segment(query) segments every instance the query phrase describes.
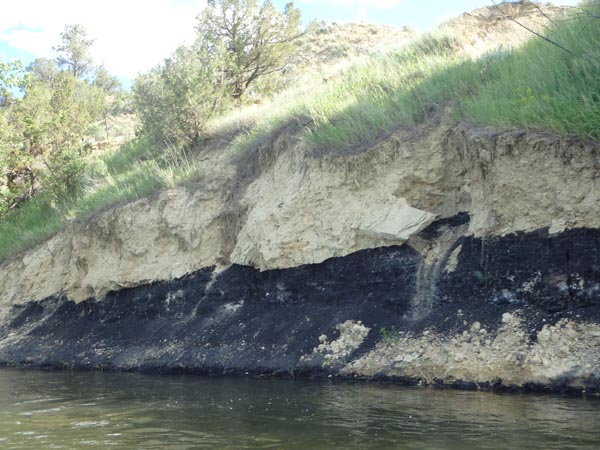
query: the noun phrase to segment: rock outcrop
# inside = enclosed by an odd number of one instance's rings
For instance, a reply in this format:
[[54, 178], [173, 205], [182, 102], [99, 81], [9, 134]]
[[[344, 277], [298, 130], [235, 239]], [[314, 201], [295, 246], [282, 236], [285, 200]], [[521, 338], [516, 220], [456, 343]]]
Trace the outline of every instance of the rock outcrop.
[[216, 152], [204, 156], [202, 166], [211, 174], [194, 188], [179, 188], [99, 213], [87, 221], [73, 223], [44, 244], [0, 264], [0, 312], [11, 305], [62, 293], [75, 301], [104, 296], [107, 292], [161, 280], [170, 280], [212, 265], [224, 266], [233, 263], [269, 270], [321, 262], [329, 258], [347, 255], [363, 249], [402, 244], [437, 219], [468, 211], [471, 219], [467, 233], [483, 237], [547, 228], [553, 233], [575, 228], [600, 228], [599, 148], [567, 141], [554, 136], [517, 131], [493, 132], [441, 125], [401, 131], [363, 151], [344, 155], [311, 156], [299, 140], [285, 137], [256, 150], [254, 176], [241, 188], [238, 181], [244, 177], [230, 165], [228, 155]]
[[[599, 264], [600, 230], [577, 229], [553, 236], [545, 232], [520, 233], [484, 239], [461, 235], [468, 223], [468, 216], [464, 214], [434, 223], [419, 234], [418, 251], [411, 244], [359, 251], [346, 256], [292, 268], [263, 271], [235, 264], [226, 269], [206, 268], [176, 280], [164, 281], [108, 293], [102, 300], [93, 298], [77, 303], [59, 295], [14, 306], [0, 325], [0, 362], [11, 365], [93, 369], [175, 371], [214, 373], [337, 376], [356, 378], [386, 378], [415, 383], [431, 383], [466, 387], [559, 390], [596, 392], [600, 387], [600, 277]], [[433, 256], [422, 249], [446, 248]]]
[[[291, 118], [244, 152], [222, 142], [256, 124], [252, 114], [239, 124], [236, 116], [224, 120], [196, 154], [203, 175], [197, 182], [98, 212], [88, 220], [72, 222], [44, 243], [0, 263], [0, 366], [315, 376], [379, 379], [470, 388], [600, 392], [600, 145], [540, 132], [517, 130], [491, 130], [449, 121], [446, 112], [425, 106], [426, 122], [401, 128], [379, 140], [341, 151], [308, 149], [303, 138], [304, 118]], [[408, 42], [417, 32], [364, 25], [320, 25], [318, 31], [297, 40], [303, 54], [288, 67], [282, 82], [292, 84], [308, 70], [314, 75], [281, 98], [291, 98], [338, 77], [351, 60], [376, 51], [382, 44]], [[444, 40], [467, 58], [517, 45], [566, 9], [524, 1], [476, 10], [444, 23]]]
[[365, 149], [333, 154], [312, 155], [293, 134], [280, 136], [242, 156], [213, 151], [200, 155], [207, 174], [197, 185], [167, 191], [103, 212], [84, 222], [74, 222], [43, 245], [2, 263], [0, 270], [0, 363], [20, 365], [128, 369], [325, 374], [354, 377], [395, 377], [401, 380], [482, 386], [548, 387], [592, 390], [600, 388], [600, 223], [599, 148], [545, 134], [517, 131], [496, 132], [442, 123], [399, 131]]

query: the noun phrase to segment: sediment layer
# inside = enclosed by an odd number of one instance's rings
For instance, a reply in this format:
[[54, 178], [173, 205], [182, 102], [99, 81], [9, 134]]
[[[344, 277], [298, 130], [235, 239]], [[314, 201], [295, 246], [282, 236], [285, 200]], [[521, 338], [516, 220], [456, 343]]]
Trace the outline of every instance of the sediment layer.
[[420, 382], [464, 386], [528, 388], [532, 386], [593, 391], [600, 389], [600, 230], [580, 228], [550, 235], [546, 229], [481, 239], [468, 234], [469, 216], [465, 213], [432, 224], [405, 245], [365, 250], [293, 268], [261, 271], [255, 268], [235, 264], [225, 269], [205, 268], [181, 278], [111, 292], [101, 299], [92, 298], [77, 303], [62, 295], [15, 305], [0, 324], [0, 362], [7, 365], [46, 367], [129, 370], [175, 370], [197, 372], [336, 376], [370, 378], [389, 377]]

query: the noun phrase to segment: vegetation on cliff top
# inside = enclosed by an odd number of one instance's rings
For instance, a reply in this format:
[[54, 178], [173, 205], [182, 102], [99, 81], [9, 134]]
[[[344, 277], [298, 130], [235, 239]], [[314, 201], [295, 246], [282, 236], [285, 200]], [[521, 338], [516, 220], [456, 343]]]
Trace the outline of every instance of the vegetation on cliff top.
[[398, 51], [375, 57], [351, 69], [338, 81], [330, 84], [271, 115], [263, 116], [249, 136], [240, 138], [241, 147], [250, 147], [283, 123], [296, 119], [308, 124], [305, 137], [313, 149], [323, 151], [339, 150], [351, 147], [364, 146], [400, 126], [421, 122], [447, 107], [456, 119], [501, 128], [519, 127], [545, 129], [593, 140], [600, 140], [600, 46], [600, 2], [596, 0], [583, 4], [565, 17], [555, 19], [543, 34], [548, 40], [533, 38], [520, 48], [499, 48], [474, 60], [463, 52], [464, 44], [454, 30], [442, 27]]
[[189, 146], [197, 143], [204, 133], [206, 124], [209, 119], [241, 103], [251, 89], [262, 94], [266, 89], [256, 89], [256, 85], [269, 76], [282, 71], [292, 50], [293, 42], [302, 34], [299, 30], [300, 12], [289, 2], [282, 13], [278, 12], [269, 0], [260, 5], [254, 0], [210, 0], [198, 18], [196, 42], [190, 46], [182, 46], [169, 58], [145, 75], [138, 77], [133, 88], [135, 102], [142, 124], [142, 133], [153, 138], [155, 142]]
[[[80, 128], [63, 120], [44, 122], [43, 134], [28, 134], [27, 139], [53, 143], [50, 164], [55, 160], [56, 170], [43, 170], [42, 187], [35, 196], [4, 213], [0, 222], [0, 259], [31, 246], [60, 229], [66, 220], [88, 216], [101, 208], [135, 199], [199, 175], [192, 153], [207, 136], [233, 136], [233, 144], [241, 153], [255, 147], [291, 123], [301, 123], [303, 140], [318, 154], [365, 147], [401, 126], [411, 126], [449, 113], [456, 121], [466, 120], [486, 126], [546, 129], [594, 140], [600, 139], [600, 0], [591, 0], [561, 17], [553, 18], [543, 35], [546, 39], [533, 38], [520, 48], [502, 47], [473, 59], [463, 34], [448, 23], [400, 48], [367, 58], [339, 74], [327, 77], [304, 76], [293, 68], [306, 67], [304, 59], [292, 50], [306, 48], [324, 28], [297, 42], [299, 14], [290, 4], [282, 14], [269, 9], [270, 17], [281, 21], [280, 33], [271, 38], [285, 46], [267, 58], [271, 68], [252, 78], [258, 53], [243, 53], [237, 59], [206, 32], [218, 24], [207, 13], [200, 18], [198, 40], [192, 47], [182, 47], [168, 60], [135, 82], [137, 113], [141, 116], [143, 136], [116, 151], [85, 153], [78, 145], [93, 120], [101, 117], [108, 107], [105, 99]], [[8, 115], [25, 108], [10, 96], [10, 89], [34, 78], [38, 86], [54, 70], [47, 61], [41, 61], [26, 74], [19, 65], [0, 67], [4, 87], [0, 131], [15, 130], [5, 126]], [[74, 86], [72, 92], [83, 89], [103, 93], [110, 84], [110, 75], [97, 71], [93, 80], [76, 78], [88, 68], [83, 51], [82, 65], [64, 64], [70, 69], [52, 77]], [[8, 142], [30, 161], [36, 146], [15, 141], [14, 134], [0, 133], [0, 143], [6, 150]], [[257, 20], [245, 24], [245, 41], [258, 35]], [[34, 99], [57, 99], [56, 94], [66, 90], [50, 88], [44, 95], [30, 95]], [[64, 95], [60, 99], [70, 102], [82, 95]], [[241, 3], [212, 1], [213, 7]], [[50, 102], [47, 111], [62, 111]], [[65, 175], [74, 177], [72, 183], [64, 184]], [[256, 1], [240, 2], [258, 7]], [[8, 167], [3, 161], [3, 177]], [[27, 89], [22, 104], [28, 101]], [[81, 44], [91, 44], [82, 37]], [[297, 86], [286, 86], [293, 80]]]

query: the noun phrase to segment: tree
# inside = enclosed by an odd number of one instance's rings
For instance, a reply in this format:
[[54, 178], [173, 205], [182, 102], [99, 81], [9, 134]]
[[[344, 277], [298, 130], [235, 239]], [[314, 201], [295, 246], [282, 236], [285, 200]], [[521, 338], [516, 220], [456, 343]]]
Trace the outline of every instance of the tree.
[[[35, 60], [24, 70], [20, 62], [0, 62], [0, 215], [20, 205], [37, 192], [42, 191], [45, 197], [54, 203], [58, 203], [81, 192], [83, 176], [86, 164], [84, 139], [90, 130], [90, 126], [108, 112], [110, 95], [119, 94], [119, 84], [103, 67], [96, 70], [93, 84], [85, 75], [91, 72], [92, 68], [88, 51], [93, 40], [87, 39], [85, 29], [79, 25], [66, 27], [62, 36], [62, 45], [54, 48], [60, 55], [55, 59], [62, 69], [52, 60], [40, 58]], [[22, 95], [15, 95], [18, 88]]]
[[121, 84], [117, 77], [111, 75], [105, 67], [102, 65], [97, 67], [95, 71], [93, 85], [103, 90], [106, 94], [110, 95], [114, 95], [118, 93], [121, 89]]
[[81, 145], [87, 129], [92, 123], [100, 118], [105, 107], [105, 97], [102, 90], [82, 80], [77, 79], [67, 72], [61, 72], [57, 77], [52, 89], [50, 102], [52, 123], [49, 135], [54, 151], [66, 148], [71, 148]]
[[105, 107], [105, 95], [103, 90], [83, 80], [76, 79], [70, 71], [56, 71], [51, 81], [31, 74], [22, 82], [23, 96], [0, 110], [0, 214], [21, 204], [33, 195], [41, 186], [43, 191], [58, 201], [68, 195], [74, 195], [79, 192], [86, 161], [82, 153], [83, 140], [91, 124], [99, 119]]
[[45, 58], [37, 58], [27, 66], [26, 70], [32, 75], [33, 79], [42, 83], [47, 86], [51, 86], [53, 82], [59, 71], [54, 60]]
[[293, 41], [304, 33], [299, 32], [301, 13], [291, 2], [286, 5], [283, 13], [278, 12], [269, 0], [259, 6], [256, 0], [208, 0], [208, 5], [199, 16], [197, 28], [198, 35], [196, 45], [201, 48], [205, 48], [209, 57], [215, 59], [222, 59], [226, 64], [226, 78], [233, 98], [239, 100], [253, 83], [260, 78], [284, 69], [287, 57], [293, 52]]
[[31, 196], [35, 188], [35, 177], [31, 169], [31, 157], [21, 150], [21, 138], [18, 131], [13, 122], [13, 112], [19, 100], [12, 93], [18, 88], [23, 88], [28, 77], [24, 71], [20, 61], [6, 62], [0, 61], [0, 215], [19, 202]]
[[21, 60], [9, 61], [0, 61], [0, 108], [7, 107], [12, 103], [13, 103], [14, 97], [13, 93], [15, 89], [23, 86], [26, 80], [26, 76]]
[[118, 109], [119, 100], [120, 100], [119, 96], [122, 92], [120, 81], [116, 77], [111, 75], [105, 67], [102, 65], [96, 68], [95, 73], [94, 80], [92, 84], [95, 87], [102, 90], [106, 95], [103, 104], [102, 112], [104, 124], [104, 128], [106, 135], [106, 140], [109, 140], [108, 116], [111, 109], [115, 110]]
[[293, 50], [293, 41], [303, 33], [299, 32], [300, 12], [288, 2], [283, 13], [277, 12], [271, 2], [267, 0], [260, 7], [256, 0], [209, 0], [208, 5], [198, 17], [197, 38], [191, 47], [182, 46], [173, 55], [147, 74], [137, 78], [133, 88], [135, 105], [142, 124], [142, 132], [160, 143], [166, 142], [177, 145], [190, 145], [200, 137], [209, 119], [233, 104], [232, 100], [239, 104], [247, 91], [257, 80], [284, 69], [287, 58]]
[[214, 114], [223, 110], [227, 104], [228, 95], [225, 83], [223, 82], [224, 70], [222, 60], [209, 58], [205, 52], [197, 47], [189, 47], [181, 46], [170, 58], [147, 74], [137, 78], [133, 87], [134, 101], [143, 126], [143, 132], [158, 142], [179, 145], [187, 145], [193, 143], [203, 131], [206, 123]]
[[81, 78], [93, 69], [93, 61], [89, 53], [90, 48], [95, 40], [87, 38], [87, 29], [82, 25], [76, 24], [74, 25], [66, 25], [64, 30], [61, 34], [61, 44], [53, 48], [58, 54], [56, 60], [57, 64], [62, 67], [67, 66], [75, 78]]

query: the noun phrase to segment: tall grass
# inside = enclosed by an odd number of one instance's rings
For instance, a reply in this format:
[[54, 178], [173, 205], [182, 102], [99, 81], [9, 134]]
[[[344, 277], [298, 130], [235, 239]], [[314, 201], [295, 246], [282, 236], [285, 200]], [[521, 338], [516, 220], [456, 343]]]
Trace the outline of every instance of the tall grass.
[[[390, 130], [422, 120], [432, 108], [443, 103], [449, 86], [447, 80], [432, 80], [439, 73], [450, 73], [453, 68], [460, 67], [460, 59], [454, 49], [453, 38], [447, 35], [429, 35], [399, 52], [376, 57], [365, 63], [350, 70], [341, 82], [329, 87], [321, 94], [306, 102], [307, 111], [314, 124], [307, 132], [307, 140], [315, 149], [329, 149], [333, 150], [366, 145]], [[469, 83], [470, 75], [467, 70], [451, 74], [455, 82], [454, 90], [464, 90], [463, 86]]]
[[584, 4], [573, 14], [560, 20], [546, 34], [553, 41], [564, 47], [567, 51], [538, 38], [533, 38], [520, 50], [504, 54], [493, 55], [478, 63], [482, 72], [481, 80], [474, 95], [460, 99], [460, 114], [471, 120], [500, 127], [528, 127], [543, 128], [576, 135], [589, 139], [600, 140], [600, 1], [596, 0]]
[[[593, 0], [570, 12], [568, 16], [555, 19], [551, 28], [544, 32], [549, 39], [567, 48], [569, 52], [532, 35], [528, 43], [517, 49], [502, 47], [477, 59], [471, 57], [462, 34], [447, 26], [438, 29], [391, 53], [374, 57], [351, 68], [341, 78], [319, 86], [312, 84], [309, 92], [290, 91], [252, 111], [251, 119], [232, 142], [241, 154], [258, 154], [255, 150], [295, 122], [305, 129], [304, 139], [315, 154], [365, 148], [371, 143], [400, 127], [426, 121], [442, 110], [449, 111], [456, 122], [466, 120], [486, 126], [501, 128], [515, 127], [545, 129], [579, 136], [584, 139], [600, 139], [600, 7], [600, 0]], [[239, 124], [246, 111], [238, 111], [235, 115]]]
[[600, 8], [600, 2], [596, 0], [586, 4], [571, 16], [558, 19], [552, 29], [546, 31], [546, 36], [569, 51], [534, 36], [522, 48], [501, 50], [473, 60], [453, 50], [461, 45], [450, 36], [431, 35], [399, 52], [375, 59], [350, 71], [342, 81], [307, 103], [307, 108], [314, 123], [306, 135], [313, 147], [332, 150], [363, 145], [401, 125], [423, 121], [431, 111], [451, 105], [455, 118], [498, 127], [516, 127], [539, 128], [577, 135], [586, 139], [600, 139]]
[[32, 199], [20, 208], [12, 212], [0, 221], [0, 261], [9, 255], [33, 246], [60, 229], [64, 220], [59, 211], [52, 207], [47, 199], [40, 196]]
[[309, 118], [304, 138], [315, 151], [325, 152], [364, 146], [399, 127], [424, 121], [441, 108], [450, 108], [456, 121], [467, 120], [487, 126], [537, 128], [576, 135], [585, 139], [600, 139], [600, 8], [600, 0], [585, 2], [566, 16], [555, 20], [551, 27], [543, 32], [546, 37], [564, 47], [567, 51], [533, 35], [525, 45], [517, 49], [503, 48], [474, 60], [463, 50], [464, 44], [452, 30], [441, 28], [392, 53], [375, 57], [348, 70], [341, 79], [330, 83], [306, 96], [293, 100], [293, 107], [277, 101], [271, 112], [257, 121], [254, 129], [238, 138], [237, 144], [242, 150], [252, 148], [295, 117]]

